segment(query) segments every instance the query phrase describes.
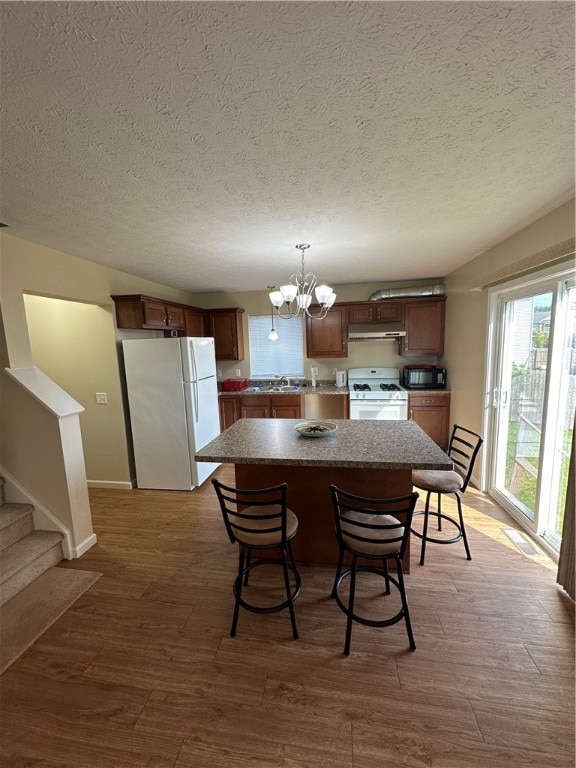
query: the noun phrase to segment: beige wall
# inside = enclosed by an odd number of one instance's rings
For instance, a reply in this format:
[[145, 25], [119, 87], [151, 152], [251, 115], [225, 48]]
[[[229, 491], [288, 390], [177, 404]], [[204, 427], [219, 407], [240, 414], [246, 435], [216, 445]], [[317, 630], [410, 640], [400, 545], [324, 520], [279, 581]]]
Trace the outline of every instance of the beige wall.
[[[128, 463], [123, 403], [115, 341], [114, 307], [55, 299], [34, 295], [26, 295], [24, 299], [33, 360], [37, 366], [85, 408], [80, 417], [87, 477], [89, 484], [114, 481], [122, 483], [131, 481]], [[95, 392], [107, 394], [107, 404], [96, 404]]]
[[[447, 291], [447, 314], [445, 355], [449, 368], [449, 386], [452, 391], [451, 406], [451, 418], [453, 423], [459, 423], [481, 433], [484, 427], [484, 419], [489, 402], [485, 389], [487, 328], [488, 324], [488, 291], [486, 286], [497, 276], [507, 272], [511, 275], [525, 272], [529, 264], [532, 271], [549, 263], [553, 246], [570, 240], [575, 234], [574, 201], [571, 201], [485, 252], [444, 278]], [[482, 469], [482, 457], [475, 477], [480, 477]]]

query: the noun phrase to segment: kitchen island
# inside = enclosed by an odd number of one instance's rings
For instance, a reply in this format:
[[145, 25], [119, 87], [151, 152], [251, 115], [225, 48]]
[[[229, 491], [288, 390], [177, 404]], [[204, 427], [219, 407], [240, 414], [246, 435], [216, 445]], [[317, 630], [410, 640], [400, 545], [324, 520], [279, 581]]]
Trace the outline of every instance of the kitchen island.
[[[452, 461], [413, 421], [394, 421], [334, 420], [337, 430], [332, 434], [316, 438], [301, 435], [294, 428], [299, 419], [240, 419], [195, 454], [198, 461], [231, 463], [235, 465], [235, 484], [242, 488], [261, 488], [286, 482], [288, 486], [288, 504], [299, 517], [299, 532], [294, 541], [295, 556], [300, 562], [319, 563], [336, 563], [337, 551], [329, 485], [333, 483], [350, 492], [371, 497], [389, 497], [405, 495], [412, 491], [411, 469], [452, 470]], [[409, 570], [409, 550], [404, 562], [405, 569]]]

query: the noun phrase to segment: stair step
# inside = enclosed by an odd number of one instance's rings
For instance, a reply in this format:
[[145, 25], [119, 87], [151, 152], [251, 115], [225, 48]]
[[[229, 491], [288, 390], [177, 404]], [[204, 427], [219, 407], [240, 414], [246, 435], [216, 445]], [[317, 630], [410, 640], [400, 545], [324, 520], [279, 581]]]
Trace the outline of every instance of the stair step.
[[0, 674], [23, 653], [52, 624], [100, 577], [101, 573], [51, 567], [0, 608]]
[[6, 503], [0, 507], [0, 551], [4, 550], [33, 531], [34, 527], [32, 514], [33, 516], [34, 506], [26, 503]]
[[0, 560], [0, 605], [4, 604], [16, 594], [49, 568], [60, 562], [63, 558], [62, 548], [61, 544], [63, 537], [62, 533], [49, 531], [35, 531], [3, 550]]

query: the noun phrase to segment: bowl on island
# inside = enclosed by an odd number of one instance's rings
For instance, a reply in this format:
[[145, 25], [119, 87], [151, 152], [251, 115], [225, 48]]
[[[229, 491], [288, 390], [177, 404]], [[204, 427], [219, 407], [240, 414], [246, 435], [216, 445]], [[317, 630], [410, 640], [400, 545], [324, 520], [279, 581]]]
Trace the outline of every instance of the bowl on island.
[[294, 428], [300, 435], [307, 437], [323, 437], [332, 434], [337, 430], [337, 426], [334, 422], [322, 420], [308, 420], [297, 424], [296, 424]]

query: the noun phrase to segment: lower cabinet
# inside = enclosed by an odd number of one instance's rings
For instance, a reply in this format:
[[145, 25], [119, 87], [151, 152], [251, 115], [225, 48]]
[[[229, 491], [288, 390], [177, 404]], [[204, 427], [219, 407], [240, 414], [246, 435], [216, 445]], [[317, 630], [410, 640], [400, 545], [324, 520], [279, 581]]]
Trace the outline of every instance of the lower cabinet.
[[239, 418], [239, 396], [219, 396], [219, 403], [220, 423], [221, 431], [225, 431], [229, 427]]
[[278, 395], [266, 396], [262, 395], [248, 396], [225, 396], [219, 395], [219, 404], [221, 431], [225, 430], [240, 418], [301, 418], [302, 408], [300, 395]]
[[450, 394], [445, 392], [431, 393], [410, 393], [408, 406], [410, 419], [415, 421], [443, 450], [447, 451], [450, 432]]

